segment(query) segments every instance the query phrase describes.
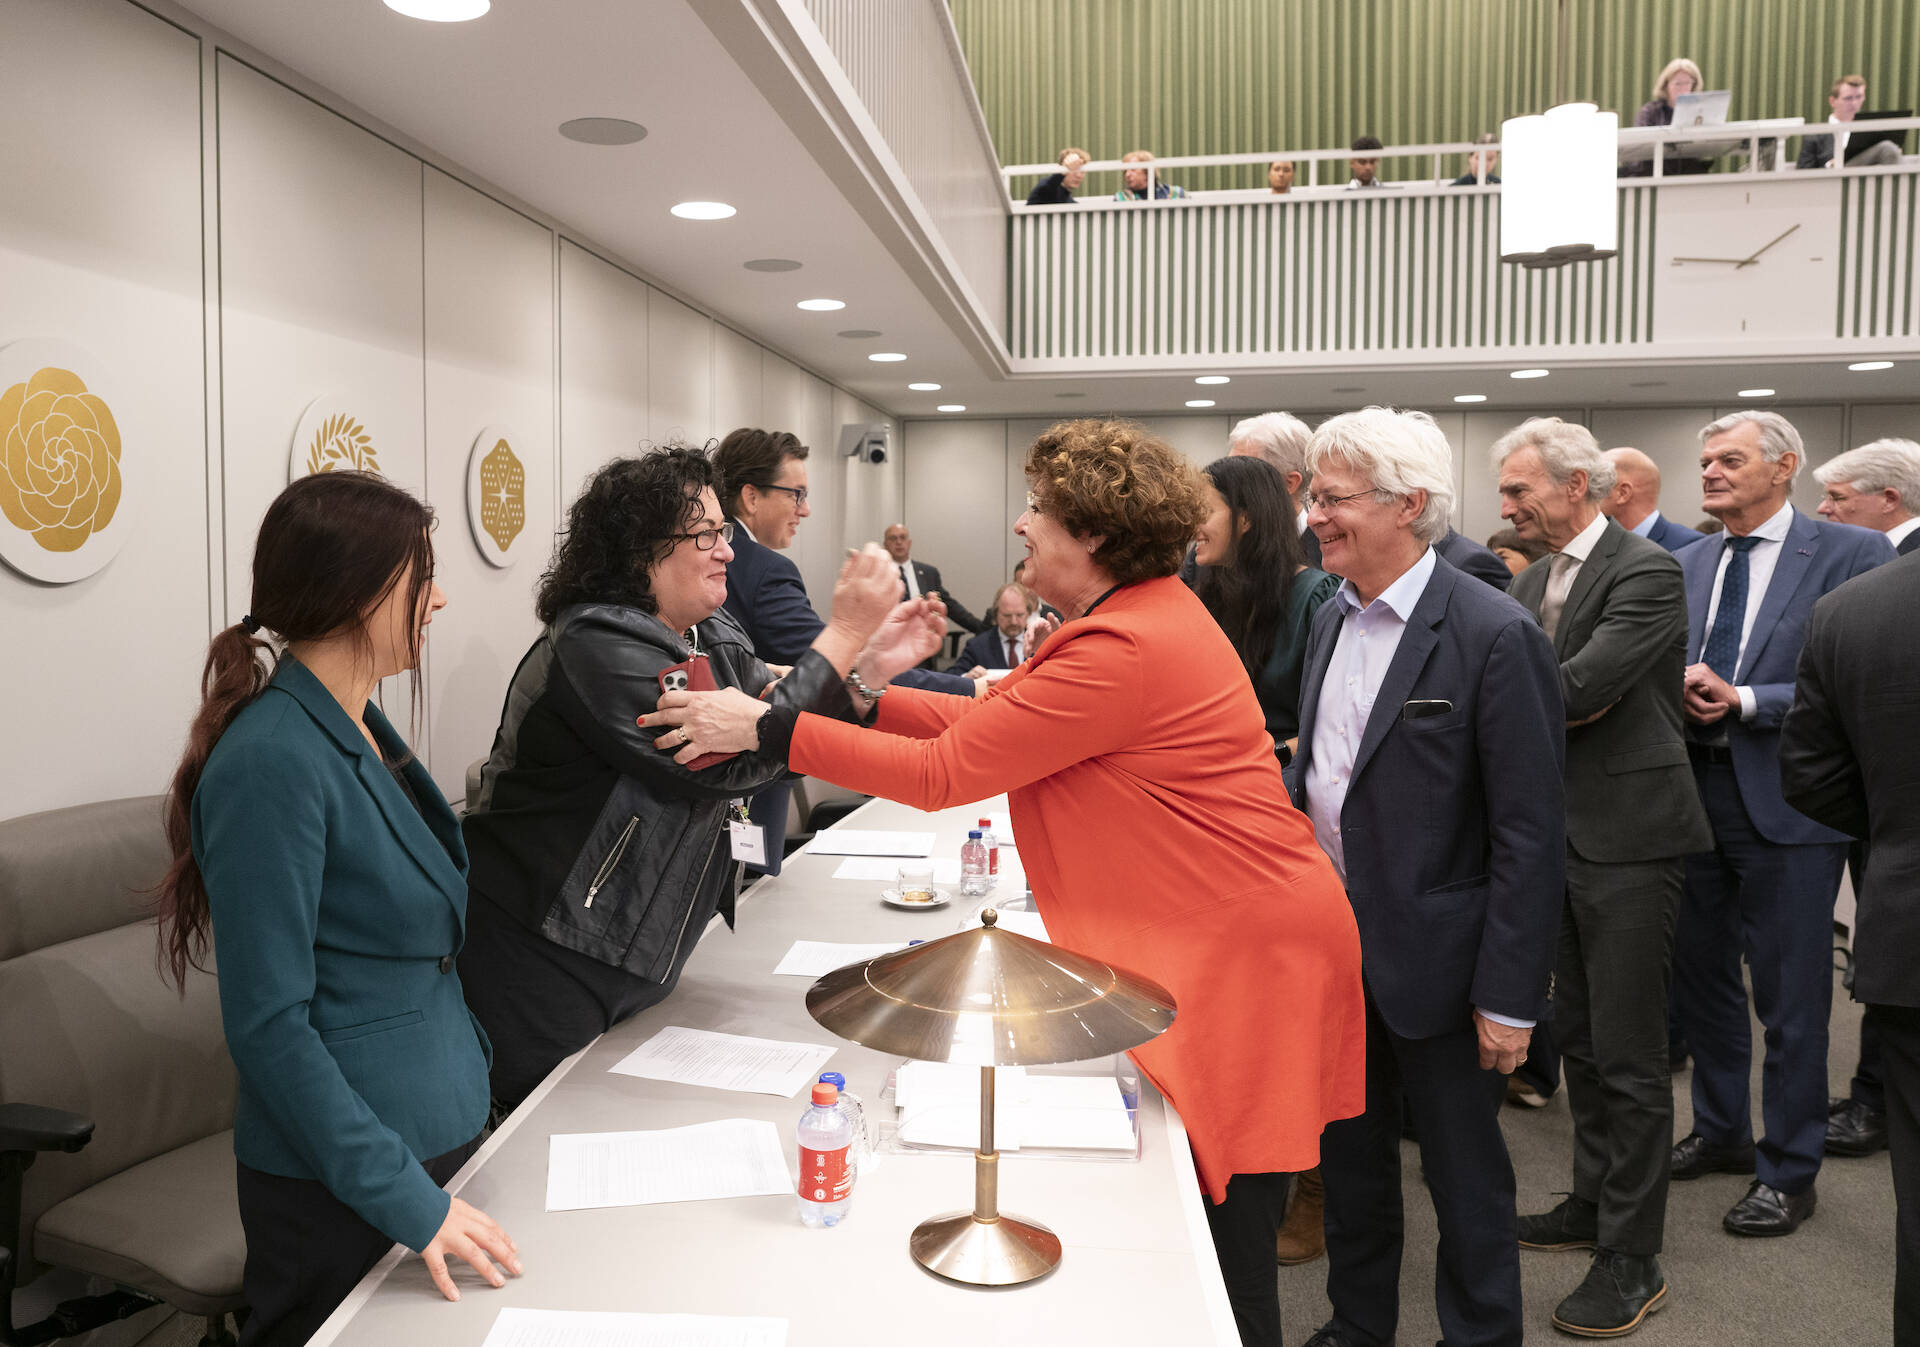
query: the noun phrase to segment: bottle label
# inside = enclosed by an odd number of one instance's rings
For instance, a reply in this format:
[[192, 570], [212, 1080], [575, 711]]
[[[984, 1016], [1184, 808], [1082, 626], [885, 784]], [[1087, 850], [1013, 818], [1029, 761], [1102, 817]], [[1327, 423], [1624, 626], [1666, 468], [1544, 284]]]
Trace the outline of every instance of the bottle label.
[[988, 875], [993, 876], [998, 876], [999, 848], [997, 844], [988, 849]]
[[850, 1146], [824, 1151], [802, 1147], [799, 1154], [800, 1165], [799, 1196], [804, 1199], [825, 1204], [848, 1199], [853, 1183], [853, 1171], [850, 1161]]

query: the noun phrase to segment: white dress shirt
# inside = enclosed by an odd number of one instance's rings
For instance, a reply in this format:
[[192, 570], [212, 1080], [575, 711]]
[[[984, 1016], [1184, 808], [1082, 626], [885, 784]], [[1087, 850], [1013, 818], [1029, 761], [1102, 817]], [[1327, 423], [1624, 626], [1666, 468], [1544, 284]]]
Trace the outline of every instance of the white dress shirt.
[[910, 600], [920, 597], [920, 593], [914, 567], [910, 560], [896, 565], [902, 576], [906, 597]]
[[1891, 529], [1886, 530], [1885, 535], [1889, 543], [1897, 549], [1903, 540], [1917, 529], [1920, 529], [1920, 516], [1916, 516], [1893, 526]]
[[1308, 511], [1305, 507], [1301, 507], [1297, 513], [1296, 520], [1298, 532], [1303, 535], [1308, 531], [1308, 526], [1307, 521], [1308, 515]]
[[1546, 593], [1549, 600], [1556, 597], [1563, 612], [1566, 599], [1581, 568], [1604, 532], [1608, 521], [1606, 516], [1596, 514], [1595, 518], [1554, 555], [1569, 559], [1563, 563], [1550, 569]]
[[1650, 538], [1653, 530], [1661, 518], [1660, 512], [1655, 508], [1636, 525], [1632, 527], [1629, 531], [1644, 538]]
[[[1736, 672], [1742, 662], [1761, 606], [1794, 517], [1793, 507], [1788, 503], [1748, 535], [1760, 541], [1748, 552], [1748, 586]], [[1722, 584], [1733, 549], [1724, 549], [1714, 581], [1703, 631], [1703, 642], [1712, 631], [1719, 604]], [[1757, 699], [1749, 686], [1735, 686], [1740, 704], [1740, 716], [1743, 721], [1751, 720], [1757, 712]]]
[[1833, 129], [1833, 154], [1828, 165], [1838, 164], [1844, 165], [1847, 145], [1850, 138], [1851, 121], [1843, 121], [1835, 115], [1830, 115], [1827, 122]]

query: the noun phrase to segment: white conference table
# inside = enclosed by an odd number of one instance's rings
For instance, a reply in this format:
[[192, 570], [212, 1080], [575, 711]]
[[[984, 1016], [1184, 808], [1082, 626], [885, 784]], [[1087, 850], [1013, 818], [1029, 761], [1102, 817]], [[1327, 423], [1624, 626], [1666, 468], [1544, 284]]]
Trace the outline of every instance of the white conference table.
[[[812, 979], [771, 973], [794, 939], [870, 942], [942, 937], [955, 931], [967, 899], [933, 911], [900, 911], [881, 903], [878, 884], [832, 879], [841, 858], [800, 853], [741, 896], [734, 933], [714, 919], [669, 999], [610, 1031], [564, 1064], [497, 1131], [448, 1187], [501, 1222], [518, 1245], [526, 1274], [496, 1291], [460, 1265], [461, 1302], [443, 1301], [418, 1258], [396, 1246], [324, 1325], [311, 1343], [480, 1347], [502, 1308], [767, 1316], [789, 1320], [788, 1347], [837, 1347], [850, 1342], [972, 1347], [988, 1342], [1130, 1345], [1237, 1343], [1183, 1127], [1151, 1085], [1141, 1080], [1141, 1158], [1120, 1162], [1006, 1154], [1001, 1165], [1000, 1208], [1051, 1226], [1064, 1244], [1060, 1267], [1025, 1287], [989, 1289], [954, 1284], [923, 1270], [908, 1254], [908, 1232], [927, 1217], [972, 1206], [971, 1154], [889, 1154], [856, 1184], [850, 1216], [835, 1229], [802, 1227], [793, 1194], [553, 1213], [544, 1210], [548, 1139], [554, 1133], [658, 1129], [733, 1117], [766, 1118], [777, 1126], [792, 1171], [793, 1133], [805, 1101], [612, 1075], [607, 1068], [667, 1025], [838, 1045], [828, 1068], [841, 1071], [872, 1111], [897, 1059], [835, 1038], [810, 1020], [803, 999]], [[971, 805], [931, 815], [877, 799], [843, 821], [848, 828], [932, 830], [935, 856], [956, 857], [966, 829], [987, 808]]]

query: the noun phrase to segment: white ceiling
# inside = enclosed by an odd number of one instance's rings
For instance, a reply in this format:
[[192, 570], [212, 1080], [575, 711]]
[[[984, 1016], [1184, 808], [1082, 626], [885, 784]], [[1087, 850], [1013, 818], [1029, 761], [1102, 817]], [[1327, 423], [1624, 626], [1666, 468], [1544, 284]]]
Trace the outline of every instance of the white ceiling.
[[[377, 0], [186, 0], [192, 12], [447, 159], [568, 226], [726, 321], [887, 410], [908, 416], [932, 416], [938, 403], [965, 403], [969, 415], [1180, 412], [1189, 398], [1215, 398], [1217, 415], [1278, 408], [1333, 410], [1372, 402], [1435, 406], [1462, 392], [1486, 393], [1485, 409], [1657, 403], [1726, 404], [1744, 387], [1773, 386], [1781, 402], [1920, 398], [1920, 370], [1910, 361], [1883, 373], [1849, 373], [1837, 362], [1557, 370], [1546, 380], [1512, 381], [1505, 368], [1393, 371], [1358, 360], [1353, 370], [1235, 376], [1225, 387], [1196, 387], [1190, 375], [1008, 379], [981, 366], [721, 45], [687, 0], [496, 0], [489, 15], [470, 23], [430, 24], [398, 16]], [[562, 121], [595, 116], [637, 120], [650, 134], [634, 146], [578, 145], [557, 134]], [[668, 214], [671, 204], [692, 199], [728, 201], [740, 212], [725, 222], [686, 222]], [[799, 260], [802, 270], [769, 274], [746, 271], [743, 262], [766, 256]], [[793, 305], [812, 296], [847, 300], [844, 310], [812, 314]], [[882, 365], [865, 359], [871, 351], [906, 351], [908, 362]], [[909, 393], [908, 382], [942, 383], [939, 393]], [[842, 339], [848, 329], [878, 329], [878, 339]]]

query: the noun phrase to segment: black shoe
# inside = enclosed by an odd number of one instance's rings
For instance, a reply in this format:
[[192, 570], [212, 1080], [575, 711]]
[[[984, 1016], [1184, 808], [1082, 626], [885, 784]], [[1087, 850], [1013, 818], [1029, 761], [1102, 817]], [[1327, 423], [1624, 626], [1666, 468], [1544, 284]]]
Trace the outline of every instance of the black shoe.
[[1317, 1330], [1301, 1347], [1357, 1347], [1352, 1340], [1343, 1334], [1330, 1323]]
[[1539, 1215], [1523, 1215], [1518, 1218], [1518, 1243], [1524, 1248], [1552, 1251], [1591, 1248], [1597, 1243], [1597, 1204], [1568, 1193], [1563, 1201], [1550, 1211]]
[[1722, 1225], [1731, 1234], [1750, 1237], [1784, 1236], [1793, 1233], [1816, 1209], [1816, 1192], [1811, 1186], [1805, 1193], [1790, 1195], [1757, 1180], [1750, 1187], [1747, 1195], [1726, 1214]]
[[1888, 1139], [1886, 1116], [1855, 1099], [1842, 1099], [1830, 1111], [1826, 1127], [1824, 1146], [1826, 1154], [1843, 1157], [1862, 1157], [1887, 1149]]
[[1588, 1337], [1617, 1337], [1633, 1333], [1647, 1316], [1663, 1308], [1668, 1288], [1656, 1257], [1628, 1255], [1601, 1248], [1596, 1251], [1584, 1282], [1560, 1303], [1550, 1318], [1554, 1327], [1570, 1334]]
[[1712, 1173], [1752, 1174], [1756, 1172], [1755, 1150], [1752, 1141], [1734, 1146], [1721, 1146], [1709, 1142], [1695, 1132], [1674, 1145], [1671, 1152], [1670, 1178], [1675, 1181], [1687, 1181]]

